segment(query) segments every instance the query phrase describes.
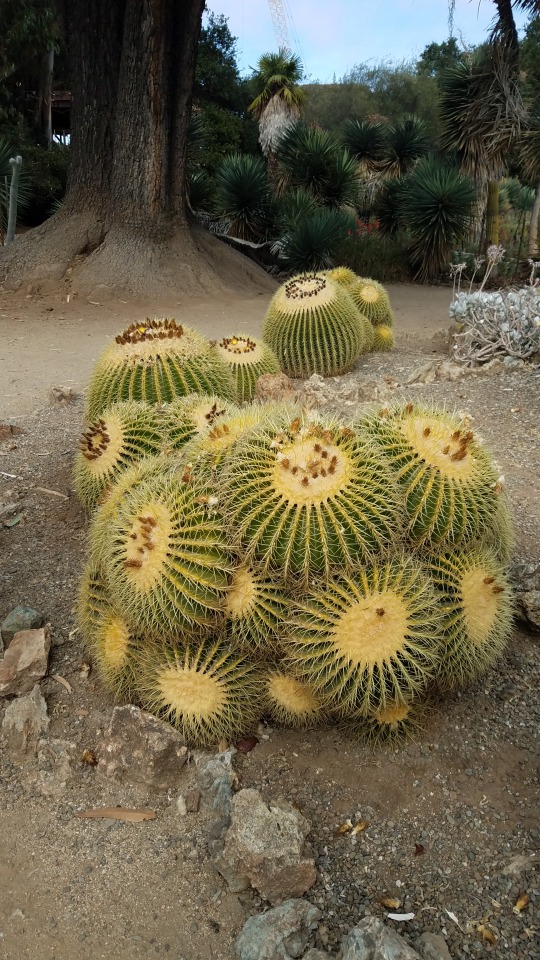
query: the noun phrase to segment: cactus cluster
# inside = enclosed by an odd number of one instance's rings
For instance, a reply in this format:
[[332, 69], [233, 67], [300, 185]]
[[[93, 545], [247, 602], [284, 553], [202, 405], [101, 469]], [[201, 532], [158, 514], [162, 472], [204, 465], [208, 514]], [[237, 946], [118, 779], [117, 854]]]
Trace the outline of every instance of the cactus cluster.
[[[130, 700], [175, 724], [193, 746], [234, 739], [250, 731], [259, 717], [296, 729], [337, 721], [353, 735], [375, 743], [395, 741], [420, 727], [428, 703], [475, 680], [502, 656], [511, 628], [512, 602], [506, 571], [512, 529], [503, 484], [491, 457], [463, 417], [407, 403], [372, 412], [349, 422], [287, 404], [251, 403], [240, 407], [216, 393], [179, 398], [165, 406], [125, 400], [101, 411], [84, 433], [74, 475], [85, 504], [97, 505], [91, 525], [89, 555], [79, 594], [79, 626], [106, 687], [121, 699]], [[313, 277], [300, 300], [311, 299]], [[317, 296], [328, 289], [316, 283]]]

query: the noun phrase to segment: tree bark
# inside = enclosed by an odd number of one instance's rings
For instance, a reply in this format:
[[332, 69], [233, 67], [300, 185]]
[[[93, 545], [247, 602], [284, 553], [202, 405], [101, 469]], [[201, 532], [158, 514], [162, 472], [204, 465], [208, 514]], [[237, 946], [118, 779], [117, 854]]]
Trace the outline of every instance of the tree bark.
[[486, 247], [499, 244], [499, 182], [491, 180], [488, 183], [488, 191], [486, 211]]
[[[119, 294], [146, 299], [215, 290], [216, 280], [232, 283], [242, 272], [231, 261], [214, 269], [208, 240], [190, 229], [185, 198], [186, 145], [197, 50], [204, 0], [62, 0], [72, 79], [72, 159], [66, 198], [58, 214], [14, 243], [9, 252], [0, 253], [0, 273], [12, 287], [30, 281], [30, 289], [56, 284], [69, 273], [73, 290], [100, 298]], [[224, 261], [242, 257], [227, 249]], [[223, 246], [214, 240], [223, 260]]]
[[529, 230], [529, 244], [528, 253], [530, 258], [533, 259], [539, 258], [540, 250], [538, 243], [538, 236], [540, 212], [540, 182], [537, 186], [535, 200], [531, 214]]

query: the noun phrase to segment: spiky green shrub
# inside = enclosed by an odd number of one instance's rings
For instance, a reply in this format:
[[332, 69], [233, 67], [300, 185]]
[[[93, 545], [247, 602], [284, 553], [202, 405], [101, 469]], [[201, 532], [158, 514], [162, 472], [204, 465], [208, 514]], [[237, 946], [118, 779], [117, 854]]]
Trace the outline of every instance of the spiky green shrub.
[[398, 538], [402, 519], [392, 480], [376, 450], [364, 436], [329, 420], [320, 422], [301, 415], [292, 417], [285, 414], [247, 434], [226, 466], [224, 481], [225, 500], [233, 527], [247, 557], [257, 559], [268, 568], [280, 571], [286, 577], [296, 574], [307, 578], [314, 572], [330, 573], [331, 568], [349, 566], [383, 549]]
[[498, 476], [491, 457], [472, 432], [467, 421], [443, 412], [418, 405], [408, 404], [384, 410], [362, 420], [390, 467], [402, 491], [408, 518], [408, 533], [413, 541], [438, 545], [457, 543], [484, 535], [492, 528], [498, 514], [498, 498], [503, 495], [497, 488]]
[[280, 726], [296, 729], [308, 729], [320, 724], [324, 718], [324, 709], [323, 702], [310, 686], [296, 677], [281, 664], [274, 664], [266, 673], [264, 679], [264, 713], [268, 713], [272, 721]]
[[225, 610], [227, 633], [239, 648], [268, 655], [277, 645], [277, 638], [290, 603], [290, 594], [280, 579], [270, 575], [250, 564], [242, 563], [233, 573], [226, 597]]
[[202, 632], [215, 626], [222, 618], [231, 564], [227, 533], [221, 516], [215, 509], [217, 500], [205, 481], [194, 476], [188, 465], [180, 476], [170, 472], [150, 476], [125, 491], [113, 512], [108, 504], [104, 505], [105, 521], [97, 515], [91, 533], [91, 553], [101, 559], [103, 571], [116, 605], [129, 624], [153, 634], [166, 633]]
[[178, 727], [189, 746], [202, 746], [215, 743], [223, 739], [230, 740], [251, 730], [261, 711], [263, 687], [260, 669], [243, 654], [230, 645], [224, 645], [216, 641], [189, 642], [184, 646], [169, 644], [150, 644], [141, 649], [136, 661], [137, 688], [140, 701], [144, 708]]
[[512, 625], [513, 607], [508, 580], [504, 567], [493, 552], [484, 548], [472, 548], [443, 554], [432, 558], [428, 565], [429, 573], [439, 593], [445, 648], [438, 667], [438, 680], [443, 687], [454, 688], [462, 687], [492, 666], [504, 653]]
[[345, 123], [341, 135], [342, 142], [349, 152], [356, 160], [365, 174], [377, 171], [384, 157], [387, 144], [387, 135], [385, 127], [381, 124], [368, 121], [349, 118]]
[[435, 674], [441, 653], [442, 635], [440, 615], [429, 579], [415, 562], [403, 555], [355, 568], [354, 573], [341, 575], [315, 583], [292, 611], [289, 629], [283, 640], [291, 668], [298, 677], [308, 683], [336, 710], [347, 716], [368, 714], [386, 709], [389, 704], [407, 702], [422, 695]]
[[429, 153], [431, 145], [424, 120], [417, 116], [411, 115], [404, 118], [387, 128], [386, 133], [385, 155], [382, 165], [386, 177], [402, 177], [413, 169], [417, 161]]
[[164, 443], [164, 433], [161, 418], [155, 410], [143, 402], [129, 401], [112, 405], [86, 427], [81, 437], [74, 467], [74, 487], [81, 501], [88, 509], [92, 509], [106, 494], [121, 473], [138, 460], [160, 453]]
[[216, 174], [216, 187], [217, 205], [219, 213], [228, 224], [228, 233], [232, 236], [253, 241], [264, 239], [270, 226], [272, 218], [272, 192], [265, 163], [259, 156], [236, 154], [226, 158]]
[[322, 274], [307, 274], [294, 277], [280, 287], [272, 299], [263, 326], [263, 338], [276, 355], [283, 371], [293, 377], [308, 377], [315, 372], [329, 377], [347, 372], [365, 349], [363, 327], [352, 299], [344, 289]]
[[256, 383], [260, 376], [267, 373], [275, 374], [279, 372], [279, 363], [273, 352], [265, 343], [250, 336], [239, 334], [228, 337], [224, 337], [217, 343], [216, 348], [218, 355], [230, 368], [236, 384], [238, 399], [242, 402], [251, 401], [254, 396]]
[[91, 561], [86, 564], [81, 580], [77, 605], [77, 624], [87, 648], [93, 659], [104, 686], [118, 697], [129, 697], [133, 689], [133, 654], [140, 641], [112, 603], [109, 589], [99, 565]]
[[95, 365], [88, 389], [87, 414], [90, 419], [96, 418], [113, 403], [126, 400], [142, 400], [152, 404], [161, 404], [191, 393], [217, 394], [225, 399], [235, 400], [235, 387], [230, 371], [203, 336], [171, 319], [147, 319], [139, 323], [134, 323], [116, 337]]
[[344, 207], [355, 208], [359, 193], [360, 177], [357, 162], [333, 135], [318, 128], [308, 126], [300, 121], [289, 127], [280, 141], [278, 153], [279, 167], [283, 184], [307, 190], [322, 204], [335, 209]]
[[321, 207], [296, 223], [284, 234], [279, 242], [279, 252], [288, 269], [300, 272], [325, 270], [335, 264], [348, 231], [354, 228], [354, 219], [351, 213], [337, 209]]
[[355, 282], [350, 284], [347, 289], [358, 308], [371, 322], [375, 326], [382, 324], [388, 327], [393, 325], [394, 317], [388, 293], [383, 285], [370, 278], [358, 277]]

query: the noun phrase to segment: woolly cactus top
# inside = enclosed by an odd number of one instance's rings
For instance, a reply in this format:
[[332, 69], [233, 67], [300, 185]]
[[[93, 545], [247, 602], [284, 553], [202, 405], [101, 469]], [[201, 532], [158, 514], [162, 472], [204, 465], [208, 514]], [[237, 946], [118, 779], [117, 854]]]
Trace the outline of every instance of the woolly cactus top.
[[240, 364], [250, 364], [259, 361], [263, 355], [264, 351], [262, 345], [252, 338], [248, 336], [239, 336], [225, 337], [217, 343], [217, 350], [222, 359], [229, 363]]
[[144, 322], [132, 324], [116, 336], [106, 353], [108, 361], [118, 359], [124, 362], [128, 356], [139, 362], [143, 359], [153, 360], [157, 356], [166, 353], [172, 353], [186, 357], [199, 356], [205, 353], [210, 349], [208, 343], [203, 336], [190, 328], [182, 325], [170, 318], [158, 318], [152, 319], [146, 318]]

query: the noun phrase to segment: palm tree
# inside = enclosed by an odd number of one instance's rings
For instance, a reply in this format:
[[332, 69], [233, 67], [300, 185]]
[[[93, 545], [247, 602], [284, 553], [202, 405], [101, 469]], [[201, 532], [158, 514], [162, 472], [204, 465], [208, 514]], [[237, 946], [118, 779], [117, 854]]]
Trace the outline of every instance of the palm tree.
[[536, 191], [534, 203], [532, 208], [529, 229], [529, 245], [528, 252], [530, 258], [537, 258], [540, 251], [538, 236], [540, 213], [540, 107], [536, 106], [532, 110], [528, 118], [527, 126], [524, 132], [521, 147], [521, 157], [525, 171], [531, 182], [536, 183]]
[[304, 71], [299, 57], [281, 48], [278, 53], [266, 53], [260, 57], [255, 75], [257, 94], [248, 109], [259, 123], [259, 140], [264, 155], [268, 158], [270, 166], [274, 166], [277, 147], [279, 141], [286, 131], [299, 117], [306, 95], [299, 85]]

